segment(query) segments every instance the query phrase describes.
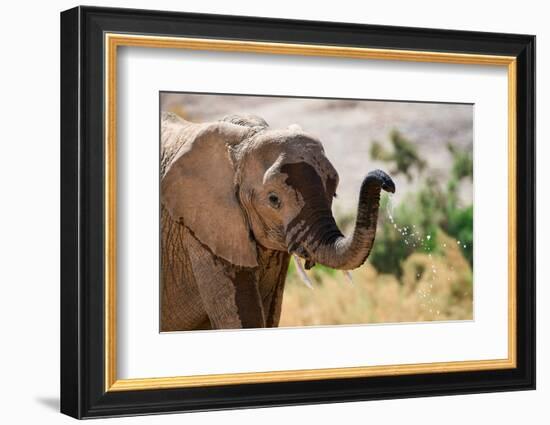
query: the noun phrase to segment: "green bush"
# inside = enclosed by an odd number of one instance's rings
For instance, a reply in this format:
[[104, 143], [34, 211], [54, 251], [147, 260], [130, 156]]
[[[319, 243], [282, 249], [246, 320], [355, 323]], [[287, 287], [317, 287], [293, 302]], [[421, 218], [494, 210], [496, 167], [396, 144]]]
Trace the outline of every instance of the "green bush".
[[439, 206], [429, 198], [428, 191], [422, 190], [415, 197], [411, 196], [394, 208], [392, 215], [393, 222], [384, 211], [387, 207], [389, 197], [383, 197], [381, 201], [381, 213], [374, 246], [369, 258], [370, 263], [380, 272], [392, 274], [400, 277], [402, 273], [402, 264], [413, 252], [430, 253], [437, 256], [441, 253], [441, 247], [438, 240], [439, 232], [443, 231], [458, 241], [460, 248], [471, 266], [473, 259], [473, 207], [469, 206], [462, 209], [458, 208], [446, 210], [441, 210]]
[[414, 252], [432, 253], [436, 255], [439, 251], [438, 238], [438, 227], [434, 219], [437, 215], [437, 210], [432, 198], [422, 191], [415, 196], [410, 196], [392, 210], [390, 196], [384, 195], [381, 199], [380, 219], [374, 246], [369, 257], [371, 264], [381, 273], [389, 273], [401, 278], [402, 270], [402, 263]]
[[[399, 205], [392, 207], [390, 199], [387, 195], [382, 196], [380, 218], [375, 245], [368, 259], [379, 272], [392, 274], [401, 277], [403, 262], [414, 252], [430, 253], [438, 256], [441, 251], [438, 241], [438, 233], [442, 230], [457, 241], [465, 257], [472, 267], [473, 257], [473, 205], [468, 205], [463, 207], [459, 206], [458, 188], [460, 181], [473, 176], [473, 164], [471, 152], [461, 150], [449, 143], [447, 147], [453, 158], [453, 164], [449, 178], [445, 185], [434, 176], [419, 177], [420, 189], [415, 193], [409, 194]], [[393, 146], [392, 152], [386, 150], [376, 141], [371, 150], [371, 158], [396, 163], [392, 175], [404, 174], [409, 180], [413, 177], [410, 170], [414, 165], [421, 175], [426, 163], [419, 155], [414, 144], [394, 129], [390, 135], [390, 140]]]
[[411, 181], [413, 177], [412, 172], [412, 168], [415, 167], [420, 174], [423, 171], [427, 163], [418, 155], [415, 145], [407, 139], [398, 131], [394, 129], [390, 133], [390, 141], [392, 145], [393, 151], [391, 152], [385, 149], [379, 142], [375, 141], [372, 145], [370, 153], [373, 159], [388, 162], [393, 162], [395, 166], [391, 173], [396, 174], [400, 173], [406, 175], [408, 180]]
[[458, 208], [446, 211], [448, 215], [445, 229], [447, 233], [458, 241], [463, 252], [472, 267], [473, 261], [473, 207], [471, 205], [462, 209]]

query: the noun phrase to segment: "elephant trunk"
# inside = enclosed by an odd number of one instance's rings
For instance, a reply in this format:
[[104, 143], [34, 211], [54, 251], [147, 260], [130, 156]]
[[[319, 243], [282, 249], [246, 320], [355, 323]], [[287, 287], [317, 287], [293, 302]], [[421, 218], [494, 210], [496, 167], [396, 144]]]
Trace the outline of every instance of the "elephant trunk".
[[310, 227], [307, 237], [302, 238], [302, 243], [295, 251], [306, 258], [310, 265], [316, 262], [335, 269], [348, 270], [354, 269], [362, 265], [366, 260], [372, 248], [374, 242], [377, 224], [380, 194], [381, 190], [395, 193], [395, 185], [387, 174], [379, 170], [375, 170], [366, 176], [361, 186], [357, 212], [357, 217], [353, 232], [346, 237], [339, 231], [331, 211], [319, 211], [318, 215]]

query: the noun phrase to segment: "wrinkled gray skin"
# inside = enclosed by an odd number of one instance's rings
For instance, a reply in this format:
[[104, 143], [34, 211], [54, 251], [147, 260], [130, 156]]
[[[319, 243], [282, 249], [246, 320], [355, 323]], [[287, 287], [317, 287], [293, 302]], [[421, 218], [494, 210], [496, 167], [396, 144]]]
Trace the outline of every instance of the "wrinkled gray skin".
[[161, 261], [162, 288], [161, 331], [263, 327], [276, 327], [279, 322], [286, 271], [292, 252], [306, 260], [307, 269], [318, 263], [337, 269], [348, 270], [361, 266], [368, 256], [374, 243], [381, 190], [394, 192], [395, 188], [391, 178], [378, 169], [366, 175], [360, 190], [356, 224], [352, 233], [346, 237], [338, 229], [331, 211], [332, 202], [338, 183], [338, 174], [326, 157], [321, 143], [295, 125], [283, 130], [273, 130], [259, 117], [245, 114], [229, 116], [218, 122], [196, 124], [185, 121], [173, 114], [163, 113], [161, 125]]

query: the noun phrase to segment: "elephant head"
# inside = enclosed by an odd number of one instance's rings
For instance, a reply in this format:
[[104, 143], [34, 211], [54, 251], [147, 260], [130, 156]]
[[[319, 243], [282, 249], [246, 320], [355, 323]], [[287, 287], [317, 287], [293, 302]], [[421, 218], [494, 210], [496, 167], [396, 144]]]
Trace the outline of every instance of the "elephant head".
[[180, 142], [165, 146], [167, 153], [163, 159], [163, 176], [161, 184], [162, 201], [174, 220], [183, 222], [200, 242], [216, 255], [237, 266], [254, 267], [258, 265], [257, 250], [259, 245], [268, 249], [294, 253], [306, 260], [306, 268], [318, 263], [337, 269], [350, 270], [362, 265], [370, 253], [375, 237], [381, 189], [394, 193], [395, 187], [390, 177], [380, 170], [370, 172], [365, 178], [360, 189], [356, 221], [353, 232], [345, 237], [337, 226], [331, 208], [338, 184], [338, 174], [326, 156], [321, 142], [295, 125], [283, 130], [272, 130], [263, 119], [252, 115], [231, 115], [218, 122], [205, 124], [192, 124], [166, 113], [163, 117], [162, 138]]

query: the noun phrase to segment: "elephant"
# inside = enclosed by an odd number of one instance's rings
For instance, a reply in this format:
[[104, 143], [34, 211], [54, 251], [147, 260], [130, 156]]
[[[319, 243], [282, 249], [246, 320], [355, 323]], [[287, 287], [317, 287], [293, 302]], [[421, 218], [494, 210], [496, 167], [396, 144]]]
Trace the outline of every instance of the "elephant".
[[252, 114], [234, 114], [215, 122], [193, 123], [169, 112], [162, 112], [160, 125], [161, 151], [160, 157], [161, 303], [160, 332], [218, 329], [264, 328], [277, 327], [279, 323], [286, 275], [291, 255], [297, 255], [309, 269], [317, 263], [336, 269], [351, 270], [361, 266], [367, 259], [374, 243], [381, 191], [395, 192], [395, 185], [391, 178], [381, 170], [372, 171], [365, 176], [360, 189], [356, 220], [353, 232], [346, 236], [339, 230], [331, 210], [339, 180], [338, 173], [326, 156], [321, 141], [295, 125], [279, 130], [271, 128], [264, 119]]

